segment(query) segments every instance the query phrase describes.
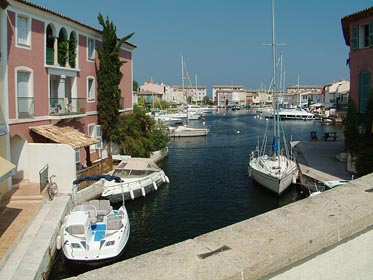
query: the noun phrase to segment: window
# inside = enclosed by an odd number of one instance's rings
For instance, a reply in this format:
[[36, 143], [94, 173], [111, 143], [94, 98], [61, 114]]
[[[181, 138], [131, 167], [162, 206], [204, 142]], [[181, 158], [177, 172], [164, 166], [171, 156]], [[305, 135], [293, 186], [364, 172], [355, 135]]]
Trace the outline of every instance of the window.
[[355, 49], [359, 49], [368, 47], [373, 46], [373, 22], [370, 22], [372, 23], [352, 27], [352, 48]]
[[31, 28], [30, 23], [30, 19], [24, 16], [17, 16], [17, 45], [22, 46], [30, 46], [30, 32]]
[[96, 139], [100, 142], [97, 144], [96, 145], [96, 149], [102, 149], [103, 147], [103, 142], [102, 138], [101, 127], [100, 125], [96, 125], [95, 128]]
[[93, 138], [97, 139], [99, 142], [99, 143], [95, 145], [91, 145], [90, 147], [90, 151], [91, 153], [95, 151], [95, 149], [102, 149], [103, 145], [101, 129], [101, 127], [100, 125], [90, 124], [88, 126], [88, 135]]
[[34, 102], [32, 90], [31, 80], [32, 80], [31, 76], [31, 72], [25, 71], [17, 71], [17, 109], [18, 117], [28, 117], [33, 116], [34, 112]]
[[90, 60], [94, 60], [95, 50], [95, 43], [94, 39], [90, 38], [88, 38], [87, 45], [87, 58]]
[[89, 101], [91, 101], [95, 100], [95, 80], [92, 78], [88, 78], [87, 83], [87, 96]]
[[358, 88], [359, 96], [359, 113], [365, 113], [367, 109], [367, 105], [370, 97], [370, 72], [364, 71], [359, 73], [359, 90]]

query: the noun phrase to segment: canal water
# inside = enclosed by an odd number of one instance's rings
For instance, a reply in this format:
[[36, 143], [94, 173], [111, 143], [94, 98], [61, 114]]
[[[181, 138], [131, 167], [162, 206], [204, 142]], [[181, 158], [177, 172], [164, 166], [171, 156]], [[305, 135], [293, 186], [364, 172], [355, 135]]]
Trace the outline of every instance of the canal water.
[[[266, 124], [266, 120], [258, 118], [253, 114], [244, 110], [236, 111], [224, 111], [206, 115], [206, 125], [212, 127], [207, 137], [190, 137], [172, 139], [169, 145], [169, 156], [159, 164], [170, 179], [170, 183], [161, 187], [156, 191], [143, 198], [126, 202], [131, 226], [130, 238], [125, 251], [116, 261], [124, 260], [230, 225], [280, 207], [306, 197], [308, 195], [295, 186], [291, 186], [286, 192], [279, 197], [271, 193], [253, 182], [248, 175], [248, 166], [249, 154], [263, 135]], [[321, 126], [318, 121], [282, 121], [288, 140], [309, 141], [311, 131], [315, 131], [320, 140], [324, 132], [336, 132], [339, 138], [343, 137], [343, 126]], [[75, 264], [65, 259], [61, 251], [53, 267], [50, 279], [59, 279], [78, 275], [98, 267], [87, 265]], [[191, 125], [199, 126], [201, 121], [193, 121]]]

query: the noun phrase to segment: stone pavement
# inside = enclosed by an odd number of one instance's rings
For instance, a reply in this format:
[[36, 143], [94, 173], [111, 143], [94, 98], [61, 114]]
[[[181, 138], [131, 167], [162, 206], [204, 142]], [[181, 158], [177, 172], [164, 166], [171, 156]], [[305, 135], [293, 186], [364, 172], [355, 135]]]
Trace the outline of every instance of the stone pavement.
[[43, 201], [43, 194], [40, 194], [40, 188], [38, 183], [21, 182], [6, 194], [5, 194], [0, 203], [0, 268], [5, 261], [17, 242], [22, 236], [25, 230], [37, 213], [41, 206]]
[[61, 222], [66, 213], [67, 205], [69, 205], [71, 197], [65, 194], [60, 194], [50, 201], [45, 193], [40, 194], [39, 184], [22, 182], [19, 186], [8, 193], [4, 198], [2, 202], [0, 216], [1, 228], [0, 245], [2, 249], [2, 253], [0, 263], [0, 275], [1, 280], [10, 279], [46, 279], [51, 265], [51, 261], [56, 252], [56, 238], [59, 231]]

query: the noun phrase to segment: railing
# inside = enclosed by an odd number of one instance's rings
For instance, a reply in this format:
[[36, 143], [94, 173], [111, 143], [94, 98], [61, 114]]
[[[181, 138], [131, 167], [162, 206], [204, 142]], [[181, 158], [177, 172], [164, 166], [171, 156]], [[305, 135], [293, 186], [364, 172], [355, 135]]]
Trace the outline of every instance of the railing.
[[49, 101], [49, 115], [54, 116], [69, 115], [84, 114], [86, 113], [86, 109], [85, 107], [86, 103], [86, 99], [82, 98], [71, 98], [65, 97], [67, 98], [50, 98]]
[[17, 103], [18, 117], [21, 118], [29, 118], [34, 116], [34, 97], [17, 97]]
[[[104, 174], [112, 170], [112, 159], [108, 157], [109, 158], [102, 159], [91, 166], [77, 171], [77, 179], [79, 179], [88, 176], [99, 175]], [[80, 183], [77, 185], [77, 191], [81, 190], [88, 186], [92, 184], [93, 183], [89, 181], [85, 181]]]

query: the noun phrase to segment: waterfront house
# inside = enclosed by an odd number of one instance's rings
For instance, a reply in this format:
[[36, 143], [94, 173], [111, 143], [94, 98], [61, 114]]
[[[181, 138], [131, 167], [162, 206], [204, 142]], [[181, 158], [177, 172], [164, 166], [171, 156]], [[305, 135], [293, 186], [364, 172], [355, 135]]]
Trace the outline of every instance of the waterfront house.
[[219, 107], [225, 107], [225, 106], [237, 103], [238, 104], [241, 98], [239, 93], [244, 91], [244, 87], [241, 85], [214, 85], [212, 88], [212, 96], [214, 104], [215, 104]]
[[315, 101], [320, 99], [316, 96], [321, 96], [322, 92], [321, 91], [322, 87], [321, 86], [311, 85], [294, 85], [296, 86], [291, 86], [287, 87], [285, 97], [286, 103], [287, 101], [288, 106], [308, 106], [309, 101], [315, 100]]
[[[28, 180], [34, 182], [45, 180], [45, 172], [56, 175], [56, 180], [62, 192], [71, 192], [71, 185], [82, 166], [90, 166], [107, 156], [106, 145], [102, 140], [97, 111], [97, 71], [99, 63], [95, 48], [102, 45], [101, 37], [102, 31], [44, 7], [23, 0], [0, 0], [1, 14], [1, 93], [0, 97], [4, 122], [2, 126], [6, 139], [0, 143], [6, 143], [2, 156], [17, 166], [12, 180]], [[121, 94], [121, 112], [132, 110], [132, 51], [137, 47], [130, 43], [123, 43], [119, 56], [125, 62], [122, 67], [123, 78], [120, 84]]]
[[356, 12], [350, 15], [343, 17], [341, 21], [343, 34], [346, 45], [350, 47], [349, 57], [347, 60], [347, 64], [349, 64], [350, 70], [350, 97], [356, 105], [358, 113], [365, 113], [367, 106], [367, 102], [370, 96], [373, 85], [373, 6], [364, 10]]
[[324, 86], [322, 92], [323, 92], [324, 100], [324, 104], [325, 108], [334, 108], [338, 111], [342, 111], [340, 110], [346, 111], [348, 106], [348, 101], [350, 89], [350, 81], [348, 80], [344, 80], [336, 82]]
[[[366, 113], [368, 102], [372, 94], [373, 84], [373, 6], [346, 16], [341, 19], [342, 29], [346, 45], [350, 48], [349, 56], [347, 60], [347, 64], [350, 68], [350, 89], [349, 96], [355, 105], [355, 109], [358, 113], [362, 114]], [[354, 160], [349, 152], [348, 156], [347, 169], [350, 171], [355, 172]], [[359, 124], [359, 133], [363, 134], [366, 126], [370, 126], [370, 124]]]

